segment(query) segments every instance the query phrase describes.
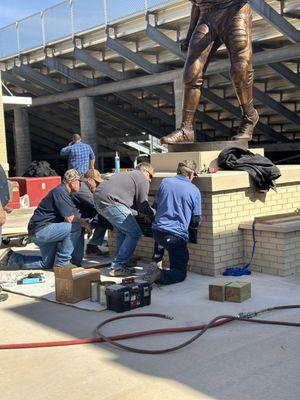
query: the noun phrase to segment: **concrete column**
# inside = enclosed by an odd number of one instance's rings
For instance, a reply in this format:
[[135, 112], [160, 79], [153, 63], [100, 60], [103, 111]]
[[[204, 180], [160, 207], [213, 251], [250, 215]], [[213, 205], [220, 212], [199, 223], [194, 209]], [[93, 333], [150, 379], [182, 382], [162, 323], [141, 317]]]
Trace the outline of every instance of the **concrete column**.
[[14, 144], [15, 152], [16, 174], [18, 176], [22, 176], [25, 171], [31, 162], [31, 146], [30, 131], [29, 124], [28, 113], [27, 109], [23, 108], [14, 109]]
[[7, 156], [6, 133], [5, 127], [4, 112], [2, 94], [2, 88], [1, 71], [0, 73], [0, 163], [7, 174], [9, 170], [9, 166]]
[[183, 103], [183, 97], [184, 91], [182, 78], [178, 78], [180, 79], [175, 79], [173, 83], [174, 91], [174, 96], [175, 112], [176, 124], [176, 128], [177, 128], [181, 127], [183, 111], [182, 113]]
[[99, 171], [102, 173], [104, 173], [104, 157], [102, 156], [100, 157], [99, 158]]
[[95, 167], [98, 168], [98, 146], [96, 126], [96, 117], [95, 112], [94, 97], [80, 97], [79, 100], [80, 122], [81, 132], [82, 141], [90, 145], [95, 153]]

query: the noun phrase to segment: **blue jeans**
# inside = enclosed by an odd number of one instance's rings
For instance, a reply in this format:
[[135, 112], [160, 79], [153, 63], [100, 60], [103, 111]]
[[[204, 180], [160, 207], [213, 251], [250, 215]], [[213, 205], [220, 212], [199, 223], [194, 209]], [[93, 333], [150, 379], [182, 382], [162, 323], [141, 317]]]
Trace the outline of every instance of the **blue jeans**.
[[[103, 217], [99, 215], [97, 220], [91, 222], [91, 225], [94, 230], [93, 235], [87, 244], [96, 245], [101, 245], [104, 239], [105, 235], [107, 229], [112, 228], [111, 224]], [[84, 237], [86, 231], [82, 230], [79, 238], [72, 255], [72, 262], [76, 265], [81, 265], [84, 254]]]
[[62, 223], [53, 223], [46, 226], [31, 236], [32, 242], [39, 247], [42, 256], [36, 256], [24, 255], [20, 253], [13, 253], [8, 261], [8, 265], [16, 266], [20, 269], [52, 269], [54, 265], [63, 267], [68, 265], [71, 260], [73, 251], [81, 232], [80, 224], [74, 223], [60, 222]]
[[99, 209], [100, 214], [110, 222], [112, 226], [116, 229], [117, 238], [116, 239], [116, 253], [112, 265], [113, 268], [117, 268], [126, 266], [126, 263], [130, 260], [133, 255], [139, 239], [142, 234], [141, 230], [135, 218], [132, 214], [132, 211], [128, 207], [121, 205], [116, 206], [114, 205], [105, 206], [101, 205]]
[[169, 254], [170, 264], [170, 270], [161, 270], [159, 283], [164, 284], [170, 284], [177, 283], [182, 281], [186, 278], [187, 268], [189, 257], [187, 242], [182, 238], [174, 235], [169, 232], [158, 231], [153, 229], [153, 237], [155, 241], [155, 246], [152, 261], [161, 261], [163, 254], [163, 248], [167, 250]]

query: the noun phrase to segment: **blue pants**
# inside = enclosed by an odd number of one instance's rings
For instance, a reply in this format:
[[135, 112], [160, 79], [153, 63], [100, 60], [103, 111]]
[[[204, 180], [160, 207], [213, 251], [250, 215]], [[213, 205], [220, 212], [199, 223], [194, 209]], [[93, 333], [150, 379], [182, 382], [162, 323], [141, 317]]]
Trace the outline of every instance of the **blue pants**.
[[[98, 220], [92, 221], [91, 225], [94, 230], [93, 235], [87, 244], [96, 245], [101, 245], [103, 242], [105, 236], [106, 230], [112, 228], [111, 224], [104, 218], [100, 215], [98, 215]], [[84, 239], [85, 231], [82, 229], [81, 233], [72, 255], [72, 262], [76, 265], [81, 265], [84, 254]]]
[[139, 239], [142, 234], [141, 230], [135, 218], [132, 214], [131, 210], [127, 207], [122, 205], [114, 206], [116, 205], [102, 206], [98, 210], [103, 217], [107, 219], [116, 230], [117, 235], [116, 242], [116, 253], [112, 265], [113, 268], [125, 267], [127, 262], [130, 260], [133, 255]]
[[55, 265], [63, 267], [68, 265], [71, 260], [73, 251], [81, 233], [81, 228], [79, 224], [73, 223], [62, 222], [60, 223], [53, 223], [46, 226], [31, 236], [31, 241], [40, 248], [41, 256], [36, 256], [24, 255], [20, 253], [13, 253], [8, 261], [8, 265], [19, 267], [19, 269], [52, 269]]
[[184, 239], [167, 232], [159, 231], [153, 229], [153, 237], [155, 241], [155, 245], [154, 254], [152, 260], [155, 261], [161, 261], [163, 254], [163, 249], [167, 250], [169, 254], [170, 264], [170, 270], [160, 270], [160, 279], [159, 283], [164, 284], [170, 284], [177, 283], [182, 281], [186, 278], [189, 255], [187, 243]]

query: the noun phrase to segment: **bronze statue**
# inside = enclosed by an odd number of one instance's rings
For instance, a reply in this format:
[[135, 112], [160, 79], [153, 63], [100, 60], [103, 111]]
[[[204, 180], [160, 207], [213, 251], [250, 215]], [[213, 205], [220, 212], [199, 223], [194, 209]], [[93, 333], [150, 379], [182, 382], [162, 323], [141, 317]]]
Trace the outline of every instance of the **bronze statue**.
[[181, 126], [172, 133], [162, 138], [161, 142], [167, 144], [177, 143], [194, 142], [195, 138], [193, 124], [195, 113], [199, 103], [204, 74], [211, 58], [223, 42], [229, 53], [231, 64], [230, 74], [242, 113], [242, 118], [237, 135], [232, 138], [236, 140], [241, 139], [251, 140], [254, 128], [259, 118], [258, 113], [253, 105], [253, 79], [252, 56], [252, 10], [246, 0], [190, 0], [192, 4], [190, 23], [186, 39], [182, 44], [182, 51], [189, 50], [185, 64], [183, 77], [184, 85], [183, 117]]

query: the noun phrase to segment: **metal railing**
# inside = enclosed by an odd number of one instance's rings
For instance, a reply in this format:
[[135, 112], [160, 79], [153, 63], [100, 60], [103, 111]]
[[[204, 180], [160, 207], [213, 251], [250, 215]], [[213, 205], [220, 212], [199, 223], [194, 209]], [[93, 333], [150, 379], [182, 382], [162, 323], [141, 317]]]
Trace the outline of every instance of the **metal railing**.
[[97, 27], [106, 26], [116, 21], [136, 14], [145, 13], [150, 9], [166, 5], [170, 3], [175, 3], [182, 0], [74, 0], [66, 0], [40, 12], [25, 18], [7, 26], [0, 28], [0, 59], [19, 55], [23, 52], [49, 45], [54, 42], [65, 39]]

